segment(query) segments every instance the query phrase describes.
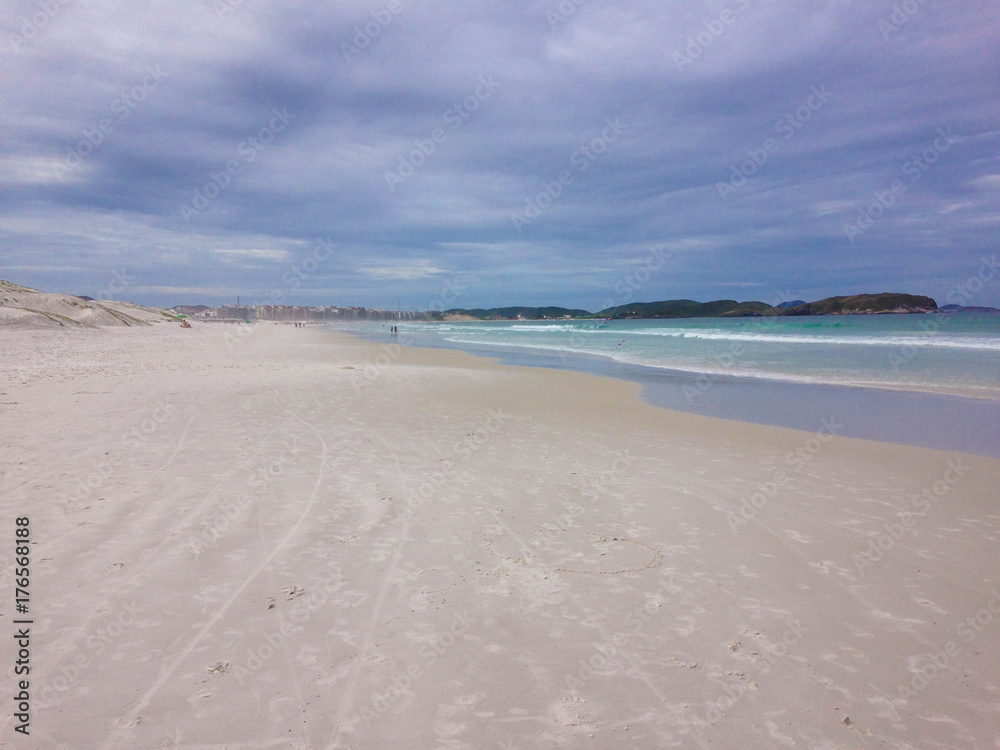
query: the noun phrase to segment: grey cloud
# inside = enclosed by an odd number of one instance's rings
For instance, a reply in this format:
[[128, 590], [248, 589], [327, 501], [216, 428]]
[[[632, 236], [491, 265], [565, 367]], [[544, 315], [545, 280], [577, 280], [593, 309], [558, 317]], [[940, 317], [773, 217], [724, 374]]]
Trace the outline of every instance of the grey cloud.
[[[686, 249], [642, 291], [650, 297], [749, 297], [793, 284], [806, 296], [892, 289], [943, 296], [992, 245], [1000, 192], [988, 177], [999, 173], [996, 92], [1000, 12], [992, 2], [923, 3], [901, 17], [893, 0], [779, 4], [750, 0], [680, 4], [478, 0], [430, 5], [403, 0], [314, 5], [279, 1], [175, 4], [169, 12], [130, 2], [17, 1], [4, 17], [0, 62], [8, 72], [0, 115], [0, 252], [14, 282], [83, 293], [98, 291], [118, 255], [128, 255], [138, 302], [214, 301], [267, 288], [272, 275], [323, 235], [342, 244], [336, 258], [296, 291], [303, 302], [418, 306], [438, 292], [438, 275], [459, 274], [468, 281], [463, 304], [595, 304], [620, 269], [656, 244]], [[849, 238], [844, 228], [897, 179], [908, 189], [861, 236]], [[519, 234], [510, 220], [564, 171], [574, 178]], [[617, 116], [627, 127], [581, 171], [572, 158]], [[907, 168], [949, 127], [961, 137], [915, 180]], [[763, 149], [767, 157], [723, 200], [719, 186]], [[19, 36], [42, 7], [59, 8], [31, 40]], [[828, 101], [789, 125], [817, 88], [831, 92]], [[276, 108], [293, 116], [282, 131], [266, 134]], [[217, 194], [192, 214], [198, 191]], [[986, 290], [982, 303], [1000, 304], [1000, 290]], [[217, 248], [269, 251], [262, 254], [215, 253]], [[483, 77], [497, 85], [483, 98]]]

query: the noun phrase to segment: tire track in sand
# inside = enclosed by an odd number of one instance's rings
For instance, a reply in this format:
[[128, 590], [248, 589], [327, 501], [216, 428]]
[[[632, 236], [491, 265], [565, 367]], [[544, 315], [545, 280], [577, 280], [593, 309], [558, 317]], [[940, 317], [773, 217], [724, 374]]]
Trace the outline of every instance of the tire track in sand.
[[[149, 704], [152, 699], [184, 661], [251, 583], [273, 560], [278, 554], [297, 533], [311, 512], [323, 480], [327, 456], [327, 447], [321, 433], [308, 421], [280, 405], [277, 400], [277, 390], [274, 394], [275, 404], [282, 410], [306, 426], [315, 433], [320, 443], [322, 451], [318, 474], [305, 509], [297, 521], [281, 541], [271, 552], [250, 574], [223, 605], [195, 635], [185, 649], [178, 654], [126, 716], [116, 721], [115, 726], [120, 730], [135, 726], [141, 713]], [[108, 744], [112, 747], [115, 743], [115, 737], [111, 737]]]
[[[348, 684], [334, 727], [334, 738], [331, 746], [333, 750], [338, 750], [347, 715], [353, 703], [353, 698], [360, 675], [361, 665], [371, 643], [389, 585], [403, 552], [415, 511], [411, 511], [408, 515], [392, 559], [384, 577], [377, 596], [369, 625], [365, 632]], [[397, 470], [402, 475], [399, 459], [392, 444], [374, 429], [366, 427], [367, 431], [386, 446], [390, 451]]]
[[[190, 417], [186, 424], [178, 441], [174, 451], [163, 465], [146, 476], [134, 489], [136, 493], [156, 476], [161, 473], [173, 463], [184, 444], [191, 425], [199, 414], [197, 412]], [[81, 528], [76, 525], [62, 535], [51, 540], [47, 540], [45, 544], [55, 544], [65, 539]], [[115, 507], [114, 505], [110, 505], [99, 515], [107, 515], [108, 511]], [[102, 519], [97, 522], [103, 522], [109, 519]]]

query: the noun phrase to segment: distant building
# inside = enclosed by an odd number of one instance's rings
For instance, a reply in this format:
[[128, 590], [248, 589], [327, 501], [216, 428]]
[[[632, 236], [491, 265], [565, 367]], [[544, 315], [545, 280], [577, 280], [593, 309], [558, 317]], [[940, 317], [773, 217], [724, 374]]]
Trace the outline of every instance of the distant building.
[[[217, 308], [207, 308], [196, 314], [201, 318], [228, 321], [260, 320], [282, 322], [317, 322], [347, 320], [416, 320], [428, 318], [426, 313], [413, 311], [374, 309], [359, 307], [272, 305], [238, 306], [221, 306]], [[182, 312], [179, 307], [174, 309]]]

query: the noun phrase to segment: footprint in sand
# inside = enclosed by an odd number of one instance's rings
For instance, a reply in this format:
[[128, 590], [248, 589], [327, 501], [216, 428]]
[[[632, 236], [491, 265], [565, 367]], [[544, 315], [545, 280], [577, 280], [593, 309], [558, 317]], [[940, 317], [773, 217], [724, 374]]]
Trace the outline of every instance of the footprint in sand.
[[224, 674], [229, 671], [230, 666], [229, 662], [217, 662], [217, 663], [207, 668], [206, 672], [211, 675], [219, 675]]

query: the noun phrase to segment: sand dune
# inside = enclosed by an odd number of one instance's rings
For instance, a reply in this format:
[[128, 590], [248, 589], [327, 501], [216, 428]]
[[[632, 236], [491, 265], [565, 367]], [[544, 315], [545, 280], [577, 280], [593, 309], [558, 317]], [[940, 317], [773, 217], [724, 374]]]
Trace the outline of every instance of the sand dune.
[[[32, 737], [15, 742], [24, 748], [775, 748], [987, 748], [1000, 742], [999, 461], [829, 436], [690, 416], [642, 405], [635, 385], [574, 373], [501, 366], [460, 353], [370, 345], [316, 327], [195, 325], [190, 331], [171, 326], [50, 332], [0, 331], [1, 525], [10, 532], [18, 515], [32, 519]], [[13, 591], [11, 552], [5, 551], [0, 587]], [[0, 666], [5, 691], [14, 684], [10, 658]], [[11, 738], [13, 717], [0, 716], [0, 737]]]
[[0, 327], [11, 328], [50, 328], [84, 326], [130, 326], [177, 320], [176, 316], [166, 311], [121, 301], [103, 300], [87, 300], [70, 295], [42, 292], [0, 280]]

